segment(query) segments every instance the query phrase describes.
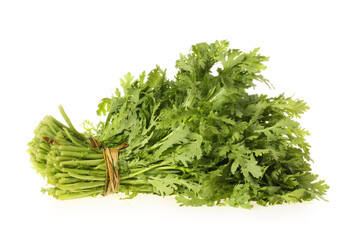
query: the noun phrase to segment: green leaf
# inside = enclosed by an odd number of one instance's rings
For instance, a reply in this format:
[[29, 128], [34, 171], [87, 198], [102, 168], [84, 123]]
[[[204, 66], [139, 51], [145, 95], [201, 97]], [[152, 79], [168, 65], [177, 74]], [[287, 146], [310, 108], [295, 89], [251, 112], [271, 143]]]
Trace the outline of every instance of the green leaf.
[[97, 115], [99, 116], [104, 115], [102, 116], [106, 116], [107, 112], [109, 112], [111, 105], [111, 99], [107, 98], [103, 98], [99, 104], [98, 106]]

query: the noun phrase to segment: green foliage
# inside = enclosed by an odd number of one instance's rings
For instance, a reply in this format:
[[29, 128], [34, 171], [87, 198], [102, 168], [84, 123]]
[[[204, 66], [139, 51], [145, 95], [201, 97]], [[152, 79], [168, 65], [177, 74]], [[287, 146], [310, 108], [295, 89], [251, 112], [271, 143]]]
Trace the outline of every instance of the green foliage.
[[[116, 147], [124, 142], [129, 142], [129, 147], [119, 153], [121, 182], [119, 191], [128, 194], [130, 199], [140, 193], [151, 193], [163, 196], [177, 195], [176, 199], [182, 205], [200, 206], [227, 205], [235, 207], [252, 208], [252, 202], [264, 205], [306, 201], [323, 197], [329, 187], [321, 180], [317, 180], [318, 176], [311, 173], [309, 147], [305, 139], [308, 134], [295, 119], [300, 117], [308, 108], [304, 101], [286, 97], [282, 94], [277, 97], [269, 97], [265, 95], [249, 94], [247, 90], [256, 86], [257, 82], [272, 85], [260, 73], [266, 68], [263, 63], [269, 59], [259, 54], [259, 47], [248, 53], [235, 49], [230, 49], [228, 41], [217, 41], [211, 44], [201, 43], [192, 46], [192, 51], [187, 55], [181, 55], [176, 64], [178, 71], [173, 81], [168, 79], [165, 71], [158, 66], [147, 75], [143, 72], [137, 79], [129, 73], [121, 80], [124, 96], [116, 89], [114, 97], [102, 99], [97, 109], [97, 114], [107, 116], [106, 120], [95, 126], [88, 122], [85, 123], [85, 135], [94, 137], [107, 147]], [[59, 168], [54, 157], [63, 154], [57, 147], [44, 146], [42, 156], [37, 151], [42, 143], [40, 138], [49, 132], [65, 145], [90, 146], [82, 137], [76, 141], [71, 140], [71, 131], [62, 131], [58, 122], [56, 126], [61, 130], [55, 130], [42, 122], [37, 130], [37, 135], [30, 145], [30, 151], [34, 167], [47, 178], [53, 179], [50, 174], [64, 174], [62, 182], [81, 182], [81, 184], [66, 186], [57, 178], [49, 183], [56, 187], [47, 191], [50, 195], [64, 199], [100, 194], [98, 179], [102, 176], [100, 171], [106, 171], [104, 165], [86, 162], [74, 163], [65, 169]], [[92, 177], [84, 177], [85, 173], [79, 169], [90, 171]], [[217, 62], [219, 66], [213, 74], [213, 67]], [[80, 186], [86, 186], [86, 189], [78, 190]], [[81, 157], [89, 155], [82, 153]]]

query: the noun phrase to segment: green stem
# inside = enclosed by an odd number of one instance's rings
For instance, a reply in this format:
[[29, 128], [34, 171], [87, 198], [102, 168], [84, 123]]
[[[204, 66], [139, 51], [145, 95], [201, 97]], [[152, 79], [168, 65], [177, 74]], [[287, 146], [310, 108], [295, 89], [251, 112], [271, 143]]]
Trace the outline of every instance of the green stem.
[[70, 120], [63, 108], [62, 105], [59, 105], [59, 109], [61, 114], [71, 130], [71, 131], [81, 139], [86, 139], [86, 137], [85, 137], [76, 130]]
[[212, 102], [217, 99], [217, 97], [224, 93], [225, 89], [224, 88], [220, 88], [222, 89], [210, 100], [208, 101], [211, 102]]
[[62, 178], [58, 179], [58, 183], [60, 184], [73, 183], [77, 183], [82, 181], [79, 179], [74, 178], [70, 177], [64, 177], [66, 178]]
[[143, 185], [148, 184], [148, 181], [144, 180], [137, 179], [135, 180], [120, 180], [120, 184], [124, 184], [135, 185]]
[[61, 151], [59, 155], [61, 156], [68, 157], [78, 158], [87, 159], [101, 159], [103, 158], [103, 154], [97, 153], [93, 153], [79, 152], [65, 151]]
[[176, 129], [162, 139], [151, 147], [150, 146], [149, 150], [157, 149], [156, 148], [162, 145], [165, 141], [166, 140], [176, 132], [180, 127], [179, 125]]
[[59, 145], [54, 145], [54, 149], [62, 150], [66, 151], [83, 152], [96, 151], [96, 149], [76, 146]]
[[91, 196], [95, 196], [102, 193], [103, 191], [103, 187], [98, 187], [100, 188], [95, 188], [91, 190], [87, 191], [75, 192], [69, 192], [65, 190], [56, 190], [55, 194], [53, 194], [55, 198], [62, 200], [66, 200], [79, 198]]
[[126, 179], [131, 178], [143, 173], [155, 168], [166, 165], [167, 164], [166, 162], [162, 162], [162, 163], [150, 166], [151, 167], [146, 168], [141, 171], [136, 172], [132, 174], [130, 174], [126, 176], [121, 178], [122, 179]]
[[106, 175], [106, 171], [92, 170], [81, 169], [63, 168], [59, 168], [62, 172], [70, 174], [72, 173], [82, 175], [87, 175], [91, 176], [102, 177]]
[[59, 178], [70, 177], [68, 173], [57, 173], [53, 176], [56, 178]]
[[59, 184], [58, 187], [63, 190], [70, 190], [68, 191], [80, 190], [85, 189], [98, 187], [106, 185], [104, 181], [95, 181], [93, 182], [83, 182], [68, 184]]
[[62, 167], [65, 166], [79, 167], [80, 166], [95, 166], [95, 167], [99, 165], [104, 163], [106, 161], [103, 159], [99, 159], [97, 160], [77, 160], [63, 161], [58, 164]]
[[68, 175], [74, 178], [82, 180], [102, 181], [105, 181], [106, 180], [105, 176], [101, 177], [102, 176], [89, 176], [77, 174], [72, 172], [68, 172]]
[[66, 135], [76, 146], [81, 147], [85, 147], [85, 146], [76, 140], [75, 139], [69, 132], [66, 128], [63, 128], [63, 131], [64, 129]]
[[51, 149], [49, 145], [50, 144], [40, 143], [39, 142], [39, 147], [47, 151], [50, 151]]

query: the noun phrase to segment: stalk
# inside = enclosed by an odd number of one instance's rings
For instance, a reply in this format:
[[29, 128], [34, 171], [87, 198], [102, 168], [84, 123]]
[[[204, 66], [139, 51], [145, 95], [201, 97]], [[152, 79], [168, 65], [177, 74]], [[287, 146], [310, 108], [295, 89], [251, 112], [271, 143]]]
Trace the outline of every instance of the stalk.
[[167, 162], [164, 162], [154, 165], [151, 166], [143, 169], [143, 170], [138, 171], [132, 174], [130, 174], [126, 176], [121, 178], [122, 179], [127, 179], [132, 178], [136, 176], [151, 170], [159, 167], [164, 166], [168, 164]]
[[66, 122], [73, 133], [81, 139], [82, 139], [86, 138], [76, 130], [73, 125], [63, 108], [62, 105], [59, 105], [58, 107], [59, 109], [61, 114]]

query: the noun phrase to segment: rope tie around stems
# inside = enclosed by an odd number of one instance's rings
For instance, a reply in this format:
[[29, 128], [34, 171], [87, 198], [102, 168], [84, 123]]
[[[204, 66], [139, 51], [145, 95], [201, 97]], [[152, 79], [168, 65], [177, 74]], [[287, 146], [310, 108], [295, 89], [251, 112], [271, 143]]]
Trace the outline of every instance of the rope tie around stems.
[[91, 137], [88, 139], [90, 140], [93, 147], [94, 148], [101, 149], [103, 152], [104, 157], [106, 165], [106, 177], [104, 190], [103, 195], [105, 196], [109, 194], [116, 193], [119, 187], [120, 183], [120, 177], [118, 171], [119, 162], [118, 157], [118, 151], [126, 148], [130, 145], [127, 143], [123, 143], [119, 146], [115, 148], [107, 148], [103, 147], [101, 143], [97, 140]]
[[[106, 176], [105, 185], [103, 193], [103, 196], [114, 193], [118, 190], [120, 183], [120, 178], [118, 170], [119, 163], [118, 156], [119, 150], [126, 149], [129, 145], [130, 144], [124, 142], [119, 146], [115, 148], [107, 148], [103, 147], [101, 143], [97, 140], [91, 137], [88, 139], [91, 141], [92, 147], [98, 149], [102, 150], [104, 157], [106, 165]], [[63, 145], [62, 144], [55, 140], [51, 138], [47, 137], [43, 137], [42, 139], [50, 144], [55, 143], [59, 145]]]

